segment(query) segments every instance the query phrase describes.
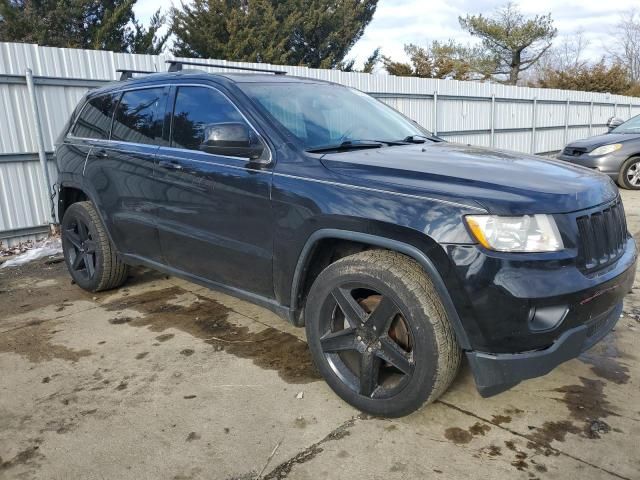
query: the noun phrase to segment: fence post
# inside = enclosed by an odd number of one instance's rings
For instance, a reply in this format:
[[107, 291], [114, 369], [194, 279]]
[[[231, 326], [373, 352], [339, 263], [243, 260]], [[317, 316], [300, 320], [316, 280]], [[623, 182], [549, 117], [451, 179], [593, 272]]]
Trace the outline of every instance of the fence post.
[[589, 120], [589, 136], [592, 136], [593, 118], [593, 110], [594, 104], [593, 100], [590, 101]]
[[569, 117], [570, 101], [571, 100], [567, 99], [565, 109], [565, 116], [564, 141], [563, 139], [564, 146], [566, 146], [568, 141], [568, 137]]
[[434, 105], [433, 112], [433, 132], [437, 137], [438, 131], [438, 94], [437, 90], [435, 90], [433, 96]]
[[50, 213], [47, 223], [50, 225], [53, 233], [54, 218], [55, 212], [54, 201], [52, 193], [52, 188], [43, 136], [37, 99], [33, 78], [33, 74], [31, 69], [27, 68], [25, 72], [26, 82], [32, 110], [38, 150], [38, 155], [42, 171], [45, 184], [45, 194], [49, 201]]
[[490, 124], [490, 128], [491, 132], [490, 143], [492, 149], [495, 145], [495, 93], [491, 93], [491, 101]]
[[629, 106], [629, 120], [632, 116], [632, 104], [630, 101]]
[[531, 153], [534, 154], [536, 153], [536, 137], [537, 115], [537, 97], [533, 97], [532, 114], [532, 128], [531, 149]]

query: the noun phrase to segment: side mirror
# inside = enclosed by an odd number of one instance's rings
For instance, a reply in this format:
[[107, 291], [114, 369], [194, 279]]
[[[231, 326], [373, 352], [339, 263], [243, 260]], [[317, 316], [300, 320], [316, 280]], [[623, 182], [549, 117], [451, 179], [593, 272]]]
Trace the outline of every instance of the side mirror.
[[607, 120], [606, 125], [608, 129], [608, 133], [610, 132], [617, 127], [623, 124], [625, 122], [621, 119], [616, 117], [611, 117]]
[[250, 130], [248, 126], [242, 123], [229, 122], [229, 123], [210, 124], [205, 126], [204, 133], [204, 141], [200, 146], [200, 150], [210, 154], [228, 156], [240, 157], [252, 160], [259, 160], [264, 152], [264, 146], [254, 132]]

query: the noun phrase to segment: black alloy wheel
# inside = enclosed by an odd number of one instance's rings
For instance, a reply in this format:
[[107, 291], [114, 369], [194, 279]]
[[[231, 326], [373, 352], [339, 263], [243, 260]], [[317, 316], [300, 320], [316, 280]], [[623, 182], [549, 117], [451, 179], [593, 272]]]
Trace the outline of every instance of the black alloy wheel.
[[456, 374], [460, 363], [461, 353], [444, 306], [428, 275], [414, 260], [396, 252], [381, 250], [369, 250], [342, 258], [325, 268], [314, 281], [306, 301], [304, 315], [308, 344], [316, 366], [331, 388], [343, 399], [360, 410], [376, 415], [394, 417], [405, 415], [438, 398], [449, 386]]
[[414, 358], [411, 351], [413, 342], [411, 335], [400, 309], [390, 297], [384, 296], [370, 285], [362, 284], [346, 284], [333, 289], [329, 301], [332, 305], [332, 313], [324, 319], [321, 329], [323, 333], [320, 339], [321, 347], [327, 361], [336, 374], [355, 392], [370, 398], [388, 398], [405, 386], [413, 373], [414, 365]]
[[75, 219], [66, 226], [63, 237], [69, 257], [70, 263], [70, 269], [83, 278], [89, 281], [96, 273], [96, 243], [93, 239], [89, 228], [83, 220], [79, 218], [73, 218]]

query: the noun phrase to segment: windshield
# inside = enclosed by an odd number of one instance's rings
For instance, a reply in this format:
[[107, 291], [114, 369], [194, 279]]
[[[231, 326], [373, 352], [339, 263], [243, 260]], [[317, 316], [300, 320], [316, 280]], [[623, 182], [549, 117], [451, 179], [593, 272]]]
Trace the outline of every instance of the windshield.
[[431, 134], [388, 106], [357, 90], [341, 86], [310, 83], [272, 83], [270, 84], [239, 84], [243, 91], [263, 107], [289, 132], [299, 139], [305, 149], [311, 149], [356, 141], [397, 142], [412, 136], [430, 137]]
[[614, 129], [613, 129], [611, 133], [620, 133], [624, 134], [635, 133], [640, 133], [640, 115], [639, 115], [632, 118]]

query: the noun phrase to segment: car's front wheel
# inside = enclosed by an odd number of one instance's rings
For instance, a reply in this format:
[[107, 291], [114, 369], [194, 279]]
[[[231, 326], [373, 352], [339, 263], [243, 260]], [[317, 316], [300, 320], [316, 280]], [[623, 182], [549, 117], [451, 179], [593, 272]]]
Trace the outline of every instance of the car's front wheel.
[[622, 167], [619, 175], [618, 184], [622, 187], [627, 189], [640, 190], [640, 157], [632, 157], [625, 162]]
[[461, 360], [461, 352], [442, 302], [429, 277], [415, 261], [399, 253], [381, 250], [371, 250], [346, 257], [327, 267], [316, 279], [310, 290], [305, 309], [305, 318], [308, 343], [316, 366], [332, 389], [346, 401], [362, 411], [381, 416], [395, 417], [405, 415], [438, 398], [449, 386], [456, 374]]
[[84, 289], [93, 292], [111, 289], [119, 286], [126, 280], [128, 268], [118, 256], [109, 239], [104, 226], [93, 204], [89, 200], [72, 204], [65, 212], [61, 226], [61, 234], [64, 257], [69, 271], [75, 283]]

